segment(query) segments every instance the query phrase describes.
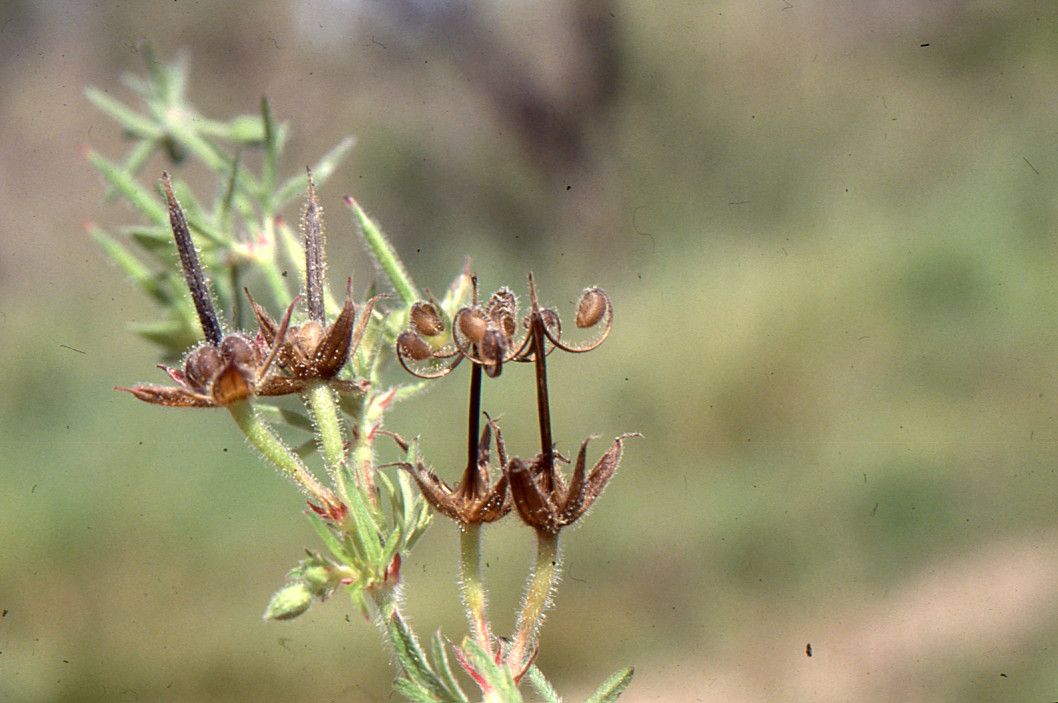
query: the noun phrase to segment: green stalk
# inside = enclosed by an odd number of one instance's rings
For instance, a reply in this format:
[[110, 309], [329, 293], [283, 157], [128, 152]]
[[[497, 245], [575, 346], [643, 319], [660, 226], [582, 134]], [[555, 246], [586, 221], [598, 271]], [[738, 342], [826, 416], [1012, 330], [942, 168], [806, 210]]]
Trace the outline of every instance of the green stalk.
[[516, 675], [520, 673], [525, 664], [525, 658], [534, 648], [546, 608], [550, 605], [551, 597], [558, 571], [559, 557], [559, 544], [558, 535], [537, 530], [537, 551], [536, 562], [530, 575], [522, 605], [516, 625], [516, 634], [507, 658], [508, 664]]
[[229, 405], [228, 409], [239, 428], [255, 448], [270, 462], [300, 485], [309, 496], [320, 502], [323, 506], [337, 504], [332, 492], [320, 484], [297, 455], [290, 450], [274, 432], [270, 426], [260, 417], [248, 401], [243, 400]]
[[346, 470], [344, 440], [344, 431], [338, 411], [337, 402], [332, 391], [326, 383], [321, 382], [314, 385], [305, 395], [305, 400], [315, 420], [315, 428], [321, 443], [325, 460], [329, 471], [338, 489], [342, 501], [348, 504], [349, 500], [346, 479]]
[[351, 465], [359, 488], [369, 499], [375, 508], [379, 508], [379, 500], [375, 484], [374, 437], [383, 420], [384, 414], [395, 396], [394, 390], [388, 390], [381, 393], [368, 392], [363, 396], [359, 420], [350, 457]]
[[485, 652], [492, 652], [492, 641], [487, 614], [487, 599], [481, 572], [481, 523], [460, 526], [460, 545], [462, 594], [471, 633]]

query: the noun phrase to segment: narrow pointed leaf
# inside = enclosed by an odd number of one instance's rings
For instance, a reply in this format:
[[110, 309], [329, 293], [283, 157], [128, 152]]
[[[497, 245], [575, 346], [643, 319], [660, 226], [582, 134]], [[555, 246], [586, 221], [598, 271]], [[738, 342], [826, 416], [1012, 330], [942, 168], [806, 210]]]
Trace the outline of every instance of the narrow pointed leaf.
[[199, 341], [196, 330], [192, 327], [189, 321], [179, 318], [170, 318], [170, 319], [157, 322], [145, 323], [132, 323], [127, 326], [132, 332], [145, 339], [166, 349], [173, 358], [177, 357]]
[[142, 186], [130, 175], [116, 164], [94, 151], [89, 151], [87, 159], [103, 176], [114, 189], [124, 197], [147, 218], [158, 225], [168, 225], [168, 212], [159, 199], [147, 189]]
[[388, 627], [397, 657], [409, 678], [436, 696], [436, 700], [443, 701], [451, 699], [444, 683], [431, 669], [425, 654], [418, 643], [413, 633], [409, 630], [405, 621], [398, 613], [394, 613], [387, 618]]
[[[312, 166], [313, 177], [318, 187], [322, 186], [333, 173], [339, 164], [357, 141], [352, 137], [345, 137]], [[279, 209], [304, 192], [307, 186], [307, 180], [306, 175], [302, 173], [287, 180], [280, 186], [275, 196], [276, 208]]]
[[422, 298], [393, 246], [378, 227], [367, 215], [356, 201], [347, 196], [346, 202], [352, 210], [360, 232], [364, 239], [368, 249], [376, 262], [402, 300], [409, 306]]
[[508, 669], [497, 664], [491, 654], [485, 652], [478, 643], [466, 637], [463, 642], [462, 649], [471, 664], [477, 671], [499, 694], [498, 699], [508, 703], [519, 703], [523, 700], [514, 681], [511, 673]]
[[167, 305], [172, 301], [169, 292], [160, 283], [159, 278], [122, 245], [111, 237], [102, 229], [93, 225], [90, 229], [90, 234], [104, 251], [122, 270], [134, 283], [162, 305]]
[[528, 670], [526, 677], [531, 685], [533, 686], [543, 699], [545, 703], [562, 703], [561, 699], [551, 684], [547, 680], [537, 666], [534, 664]]
[[319, 516], [312, 512], [306, 512], [309, 520], [312, 526], [324, 544], [333, 556], [345, 564], [353, 563], [353, 556], [342, 542], [324, 522]]
[[162, 131], [154, 122], [98, 89], [88, 88], [85, 92], [87, 99], [99, 109], [114, 118], [127, 132], [143, 139], [152, 140], [160, 139], [163, 135]]
[[267, 213], [275, 212], [271, 202], [274, 190], [279, 148], [279, 135], [273, 117], [270, 104], [267, 98], [262, 98], [261, 105], [261, 111], [265, 142], [265, 152], [262, 170], [260, 199]]
[[441, 699], [408, 677], [401, 677], [394, 681], [393, 687], [395, 691], [413, 703], [440, 703]]
[[365, 562], [382, 570], [386, 565], [381, 563], [382, 551], [382, 546], [379, 541], [378, 524], [373, 513], [360, 490], [350, 490], [349, 495], [350, 508], [355, 528], [352, 536]]
[[627, 668], [617, 672], [604, 682], [585, 703], [611, 703], [616, 700], [630, 684], [634, 673], [634, 667], [627, 667]]
[[468, 698], [461, 688], [450, 665], [444, 640], [439, 630], [434, 633], [431, 643], [431, 647], [435, 665], [439, 674], [446, 684], [454, 699], [460, 703], [468, 703]]

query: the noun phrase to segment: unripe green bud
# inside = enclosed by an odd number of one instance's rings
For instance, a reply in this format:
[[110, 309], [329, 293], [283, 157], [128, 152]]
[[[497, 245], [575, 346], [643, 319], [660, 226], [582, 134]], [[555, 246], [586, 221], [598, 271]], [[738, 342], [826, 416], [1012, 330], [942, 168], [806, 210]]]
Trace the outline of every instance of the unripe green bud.
[[332, 581], [332, 570], [327, 566], [323, 564], [314, 564], [305, 566], [302, 572], [302, 578], [304, 582], [310, 590], [316, 596], [323, 596], [329, 591]]
[[266, 608], [263, 618], [267, 620], [287, 620], [295, 618], [308, 610], [312, 603], [314, 596], [312, 591], [304, 582], [298, 581], [285, 586], [275, 593]]

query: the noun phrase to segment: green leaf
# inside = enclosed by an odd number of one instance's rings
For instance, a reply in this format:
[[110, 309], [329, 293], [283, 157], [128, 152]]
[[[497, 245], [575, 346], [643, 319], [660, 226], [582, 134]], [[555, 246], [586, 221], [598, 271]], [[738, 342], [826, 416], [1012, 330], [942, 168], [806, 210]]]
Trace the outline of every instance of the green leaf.
[[631, 682], [634, 672], [634, 667], [627, 667], [627, 668], [617, 672], [604, 682], [585, 703], [611, 703], [619, 697]]
[[153, 121], [129, 108], [122, 103], [96, 88], [88, 88], [85, 92], [87, 99], [99, 109], [112, 117], [129, 133], [140, 138], [153, 141], [161, 138], [164, 133]]
[[172, 300], [168, 292], [161, 284], [158, 276], [151, 271], [121, 244], [112, 238], [104, 230], [92, 224], [89, 229], [90, 234], [107, 256], [111, 258], [135, 284], [162, 305], [168, 305]]
[[491, 654], [484, 651], [479, 644], [468, 637], [464, 639], [461, 647], [471, 665], [499, 694], [499, 699], [507, 703], [519, 703], [523, 700], [514, 681], [511, 673], [507, 668], [496, 663]]
[[231, 120], [226, 126], [225, 137], [232, 141], [248, 145], [259, 145], [265, 142], [265, 131], [260, 117], [255, 115], [241, 115]]
[[143, 187], [129, 174], [119, 166], [94, 151], [90, 150], [87, 156], [90, 163], [97, 169], [114, 189], [123, 196], [147, 218], [158, 225], [168, 225], [168, 211], [150, 191]]
[[432, 639], [431, 648], [436, 668], [446, 684], [449, 690], [454, 696], [459, 703], [468, 703], [468, 698], [462, 690], [452, 670], [447, 654], [447, 649], [440, 630], [436, 630]]
[[172, 357], [177, 357], [199, 342], [197, 332], [188, 321], [175, 314], [167, 320], [147, 323], [131, 323], [127, 326], [135, 334], [166, 349]]
[[[154, 154], [160, 144], [156, 141], [141, 139], [136, 144], [130, 151], [126, 157], [123, 166], [124, 171], [132, 176], [136, 176]], [[118, 194], [114, 188], [110, 187], [104, 197], [107, 202], [113, 200]]]
[[408, 628], [406, 623], [399, 613], [393, 612], [387, 619], [388, 627], [396, 655], [409, 678], [435, 696], [435, 700], [441, 701], [458, 700], [447, 688], [445, 684], [431, 669], [425, 654], [419, 645], [414, 635]]
[[418, 291], [404, 265], [390, 242], [378, 227], [367, 215], [356, 201], [347, 196], [346, 202], [352, 210], [360, 232], [373, 258], [403, 301], [408, 306], [421, 299]]
[[260, 199], [267, 213], [274, 212], [272, 201], [275, 185], [277, 164], [280, 147], [278, 130], [273, 118], [270, 104], [267, 98], [262, 98], [261, 107], [265, 151], [262, 170]]
[[350, 490], [349, 495], [349, 506], [353, 520], [354, 528], [352, 535], [355, 544], [364, 561], [370, 565], [372, 571], [381, 572], [388, 565], [382, 562], [382, 546], [379, 541], [378, 524], [374, 514], [360, 490]]
[[312, 433], [315, 429], [310, 419], [305, 415], [298, 412], [283, 408], [262, 403], [258, 403], [256, 407], [261, 414], [268, 416], [270, 421], [282, 423]]
[[417, 703], [438, 703], [442, 700], [406, 676], [403, 676], [394, 681], [394, 689], [408, 700]]
[[[330, 177], [351, 148], [355, 145], [356, 141], [353, 137], [345, 137], [334, 147], [312, 166], [313, 177], [317, 187], [322, 186]], [[286, 180], [278, 190], [275, 197], [276, 209], [279, 209], [304, 192], [307, 187], [307, 174], [301, 173]]]
[[352, 555], [343, 543], [323, 521], [319, 516], [312, 512], [306, 512], [310, 522], [318, 535], [332, 555], [344, 564], [352, 564], [354, 560]]
[[528, 671], [526, 677], [531, 685], [534, 687], [546, 703], [562, 703], [561, 699], [550, 683], [536, 666], [532, 665]]

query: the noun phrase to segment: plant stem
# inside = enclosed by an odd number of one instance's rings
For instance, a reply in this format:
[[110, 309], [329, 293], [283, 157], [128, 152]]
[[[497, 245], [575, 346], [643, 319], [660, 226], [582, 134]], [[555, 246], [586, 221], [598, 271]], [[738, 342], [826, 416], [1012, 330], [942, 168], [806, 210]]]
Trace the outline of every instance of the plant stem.
[[239, 428], [255, 448], [269, 461], [281, 471], [296, 481], [309, 495], [325, 506], [338, 503], [331, 491], [320, 484], [297, 455], [292, 452], [257, 413], [249, 402], [244, 400], [229, 405], [228, 409]]
[[350, 456], [351, 466], [359, 488], [369, 499], [375, 508], [379, 508], [379, 500], [375, 485], [374, 440], [377, 431], [382, 424], [384, 415], [397, 393], [393, 388], [380, 392], [369, 391], [362, 397], [358, 423], [354, 437], [353, 447]]
[[516, 676], [520, 674], [525, 665], [525, 658], [532, 653], [546, 608], [550, 605], [551, 597], [558, 571], [559, 559], [559, 543], [558, 534], [551, 534], [542, 530], [537, 530], [537, 550], [536, 561], [529, 578], [521, 610], [518, 617], [514, 639], [507, 658], [508, 665]]
[[533, 336], [533, 351], [537, 397], [538, 420], [541, 444], [541, 464], [544, 468], [541, 487], [545, 493], [550, 494], [554, 487], [554, 449], [549, 408], [549, 396], [547, 378], [544, 321], [534, 302], [534, 310], [530, 319], [530, 332]]
[[481, 572], [481, 523], [460, 526], [460, 543], [462, 594], [471, 633], [482, 648], [487, 652], [492, 652], [492, 639], [487, 614], [487, 598]]
[[321, 382], [314, 385], [305, 395], [305, 399], [314, 420], [328, 470], [337, 487], [342, 501], [348, 504], [347, 470], [344, 443], [344, 430], [338, 410], [337, 402], [331, 389], [326, 383]]

